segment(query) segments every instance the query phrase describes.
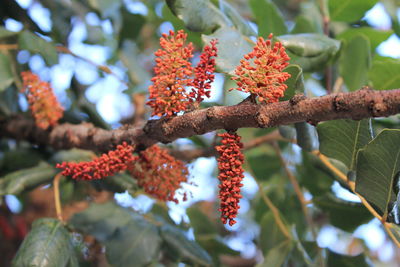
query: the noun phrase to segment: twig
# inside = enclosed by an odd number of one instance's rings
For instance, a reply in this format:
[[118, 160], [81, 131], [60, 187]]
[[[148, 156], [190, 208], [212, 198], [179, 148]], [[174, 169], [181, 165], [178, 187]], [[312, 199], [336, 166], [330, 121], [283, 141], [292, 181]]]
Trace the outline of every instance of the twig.
[[267, 195], [264, 190], [262, 185], [259, 182], [254, 174], [254, 172], [250, 164], [246, 164], [249, 166], [247, 168], [250, 173], [253, 177], [257, 184], [258, 185], [260, 194], [264, 201], [271, 211], [273, 215], [275, 222], [280, 230], [285, 237], [290, 240], [291, 236], [282, 219], [280, 215], [280, 213], [278, 209]]
[[54, 195], [55, 205], [57, 217], [60, 221], [63, 221], [62, 214], [62, 208], [60, 199], [59, 186], [60, 178], [62, 177], [61, 173], [58, 173], [55, 177], [53, 181], [53, 185]]
[[307, 202], [304, 197], [303, 193], [298, 182], [296, 178], [291, 171], [290, 171], [278, 145], [275, 141], [271, 144], [278, 156], [285, 171], [285, 172], [289, 179], [295, 191], [296, 195], [300, 202], [302, 211], [306, 220], [310, 227], [312, 235], [315, 241], [317, 237], [317, 233], [315, 229], [315, 226], [312, 219], [309, 214], [307, 206]]

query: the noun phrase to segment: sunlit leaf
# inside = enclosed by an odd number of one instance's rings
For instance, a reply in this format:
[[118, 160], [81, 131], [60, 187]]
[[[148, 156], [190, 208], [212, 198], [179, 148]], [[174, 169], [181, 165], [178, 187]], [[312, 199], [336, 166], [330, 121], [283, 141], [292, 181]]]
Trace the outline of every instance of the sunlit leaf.
[[379, 90], [386, 90], [391, 89], [400, 88], [400, 60], [391, 58], [378, 58], [373, 61], [372, 66], [368, 74], [369, 78], [373, 85], [374, 89]]
[[393, 30], [380, 30], [369, 27], [360, 27], [358, 28], [350, 28], [347, 30], [339, 34], [336, 38], [339, 39], [349, 41], [358, 35], [362, 34], [363, 35], [369, 39], [371, 51], [375, 51], [375, 50], [378, 46], [378, 45], [387, 39], [393, 34]]
[[32, 266], [39, 267], [50, 267], [57, 266], [64, 267], [71, 266], [71, 263], [76, 263], [77, 261], [76, 255], [71, 241], [71, 237], [61, 221], [50, 218], [43, 218], [35, 221], [32, 226], [31, 230], [20, 247], [13, 261], [13, 266], [18, 267], [28, 267]]
[[338, 21], [351, 22], [355, 22], [359, 20], [364, 16], [365, 12], [372, 8], [379, 0], [335, 0], [333, 1], [328, 1], [329, 5], [329, 11], [331, 20]]
[[320, 144], [320, 151], [327, 156], [341, 161], [351, 170], [355, 170], [356, 166], [356, 158], [358, 150], [366, 145], [372, 138], [372, 134], [371, 119], [365, 119], [360, 121], [348, 120], [339, 120], [320, 123], [317, 127]]
[[267, 38], [270, 33], [272, 33], [277, 36], [278, 35], [287, 34], [287, 28], [284, 20], [279, 10], [275, 4], [270, 0], [250, 0], [250, 6], [255, 16], [258, 27], [258, 35]]

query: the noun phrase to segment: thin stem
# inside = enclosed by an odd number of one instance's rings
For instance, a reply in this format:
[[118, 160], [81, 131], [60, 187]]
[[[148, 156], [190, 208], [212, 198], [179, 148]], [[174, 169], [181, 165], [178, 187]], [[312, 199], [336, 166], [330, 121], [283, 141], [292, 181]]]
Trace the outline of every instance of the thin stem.
[[61, 173], [58, 173], [55, 177], [53, 181], [53, 185], [54, 195], [55, 205], [57, 218], [61, 221], [63, 221], [62, 214], [62, 208], [60, 199], [59, 186], [59, 182], [61, 177], [62, 177]]
[[317, 236], [317, 235], [313, 221], [309, 214], [307, 206], [307, 202], [304, 197], [303, 193], [299, 184], [296, 178], [293, 174], [288, 167], [287, 163], [283, 157], [282, 153], [277, 143], [273, 141], [272, 145], [278, 156], [285, 171], [285, 172], [289, 179], [295, 191], [296, 195], [300, 202], [302, 211], [307, 222], [310, 226], [311, 232], [314, 240], [316, 240]]
[[400, 248], [400, 243], [393, 234], [390, 229], [391, 227], [392, 229], [392, 224], [387, 222], [386, 223], [386, 218], [384, 218], [377, 213], [374, 208], [370, 205], [366, 199], [355, 191], [355, 183], [351, 181], [348, 180], [346, 175], [330, 163], [327, 157], [323, 155], [318, 151], [313, 151], [312, 154], [316, 155], [321, 161], [327, 167], [335, 174], [344, 182], [348, 185], [352, 192], [359, 197], [362, 203], [373, 216], [379, 220], [382, 224], [385, 230], [394, 243]]
[[247, 169], [251, 174], [256, 182], [259, 188], [259, 191], [263, 200], [267, 206], [268, 206], [272, 213], [276, 224], [286, 238], [290, 240], [291, 236], [282, 219], [280, 215], [279, 209], [275, 206], [271, 200], [267, 195], [264, 190], [262, 186], [259, 182], [254, 174], [254, 172], [249, 163], [248, 165]]

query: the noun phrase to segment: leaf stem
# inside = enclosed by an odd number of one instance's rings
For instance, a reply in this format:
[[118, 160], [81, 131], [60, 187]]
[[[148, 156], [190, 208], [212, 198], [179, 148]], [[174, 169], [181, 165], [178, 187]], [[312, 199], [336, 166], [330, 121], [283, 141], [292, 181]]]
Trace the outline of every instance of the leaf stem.
[[59, 186], [59, 182], [61, 177], [62, 177], [61, 173], [58, 173], [55, 177], [53, 181], [54, 198], [55, 202], [55, 206], [57, 218], [61, 221], [63, 221], [62, 214], [62, 208], [60, 199]]

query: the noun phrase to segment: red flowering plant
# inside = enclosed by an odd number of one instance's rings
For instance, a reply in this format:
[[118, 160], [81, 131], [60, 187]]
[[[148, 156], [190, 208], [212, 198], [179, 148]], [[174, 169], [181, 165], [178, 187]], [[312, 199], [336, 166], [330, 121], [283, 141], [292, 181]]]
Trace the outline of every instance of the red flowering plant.
[[259, 37], [257, 42], [252, 52], [246, 54], [235, 71], [236, 76], [231, 78], [236, 81], [238, 87], [229, 89], [231, 90], [235, 89], [253, 94], [258, 96], [258, 101], [268, 103], [278, 102], [279, 98], [283, 97], [287, 86], [284, 82], [290, 77], [290, 74], [282, 71], [288, 66], [290, 59], [281, 43], [276, 41], [273, 46], [271, 41], [273, 36], [274, 35], [270, 34], [267, 41], [262, 38], [264, 37]]
[[63, 116], [63, 109], [57, 100], [55, 96], [49, 83], [43, 81], [36, 75], [29, 71], [21, 73], [23, 81], [23, 87], [26, 92], [27, 97], [30, 109], [35, 120], [36, 125], [42, 129], [46, 129], [57, 124], [59, 119]]
[[[150, 97], [147, 103], [153, 110], [152, 115], [163, 116], [169, 117], [183, 111], [187, 110], [193, 102], [201, 102], [204, 98], [210, 96], [210, 92], [211, 84], [214, 80], [215, 57], [217, 56], [216, 40], [211, 41], [210, 46], [205, 46], [204, 51], [200, 56], [200, 61], [196, 67], [192, 67], [190, 60], [193, 56], [193, 43], [186, 44], [187, 35], [182, 29], [175, 34], [172, 30], [168, 34], [163, 34], [160, 40], [161, 49], [155, 52], [156, 60], [156, 65], [154, 69], [155, 76], [151, 80], [153, 83], [149, 88]], [[191, 92], [186, 92], [186, 88], [192, 86]]]

